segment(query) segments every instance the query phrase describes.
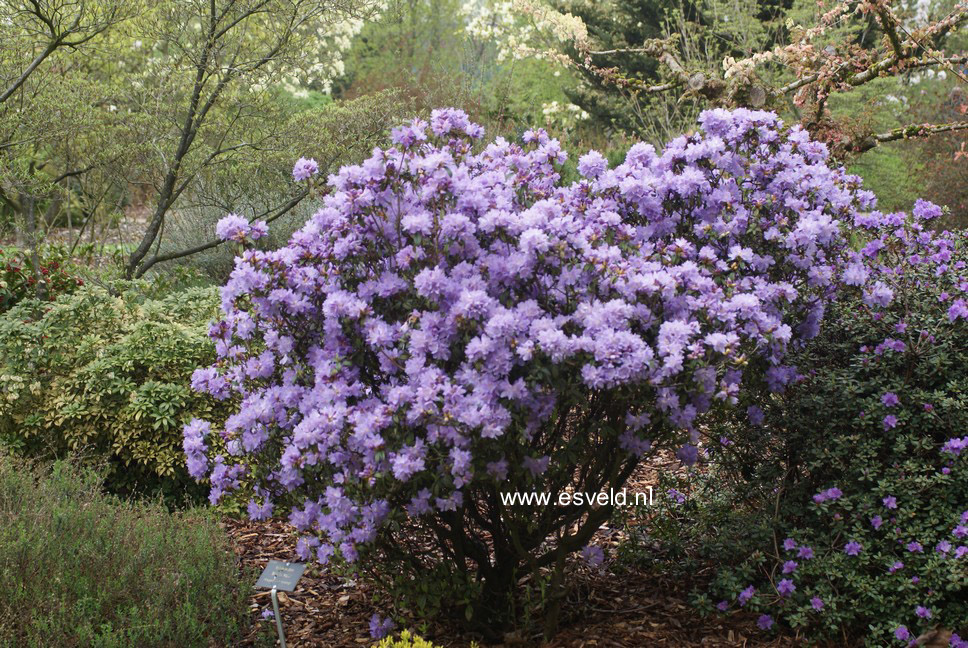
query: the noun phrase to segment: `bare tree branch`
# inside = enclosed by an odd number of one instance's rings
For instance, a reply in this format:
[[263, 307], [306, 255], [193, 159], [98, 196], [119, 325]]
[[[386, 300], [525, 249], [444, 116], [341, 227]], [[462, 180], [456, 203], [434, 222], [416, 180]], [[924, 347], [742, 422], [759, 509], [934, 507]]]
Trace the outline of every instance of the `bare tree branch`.
[[913, 124], [888, 131], [884, 133], [871, 135], [863, 139], [854, 146], [857, 153], [864, 152], [874, 148], [882, 143], [907, 139], [926, 137], [937, 134], [964, 130], [968, 130], [968, 121], [943, 124]]

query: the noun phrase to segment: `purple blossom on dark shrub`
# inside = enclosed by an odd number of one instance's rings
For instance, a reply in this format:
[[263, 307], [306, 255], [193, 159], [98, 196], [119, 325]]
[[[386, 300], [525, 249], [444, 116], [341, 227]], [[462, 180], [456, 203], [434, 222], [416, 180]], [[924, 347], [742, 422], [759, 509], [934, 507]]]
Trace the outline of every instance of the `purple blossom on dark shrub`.
[[862, 545], [856, 541], [850, 541], [844, 545], [844, 551], [847, 555], [851, 556], [855, 556], [859, 555], [862, 549]]
[[292, 172], [293, 179], [298, 182], [304, 181], [317, 174], [319, 168], [317, 163], [314, 159], [300, 158], [294, 165]]
[[394, 629], [396, 625], [390, 617], [382, 618], [378, 613], [374, 613], [371, 618], [369, 624], [369, 630], [371, 638], [376, 639], [381, 639], [386, 636]]
[[796, 589], [796, 587], [792, 580], [788, 579], [782, 579], [777, 586], [777, 592], [782, 596], [788, 596], [793, 593]]
[[737, 597], [738, 604], [742, 607], [744, 606], [753, 598], [755, 591], [754, 587], [751, 585], [744, 589], [743, 589]]
[[921, 543], [916, 541], [912, 541], [906, 544], [906, 548], [908, 552], [919, 552], [917, 553], [923, 552], [923, 547]]
[[599, 567], [604, 561], [604, 553], [601, 547], [594, 545], [588, 545], [581, 552], [582, 557], [589, 566], [595, 568]]

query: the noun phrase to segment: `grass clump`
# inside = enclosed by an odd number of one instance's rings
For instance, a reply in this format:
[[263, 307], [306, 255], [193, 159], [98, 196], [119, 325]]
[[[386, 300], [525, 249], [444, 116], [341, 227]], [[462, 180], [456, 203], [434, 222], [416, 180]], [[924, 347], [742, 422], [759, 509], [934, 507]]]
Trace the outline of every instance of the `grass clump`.
[[246, 593], [225, 537], [211, 516], [199, 511], [170, 512], [159, 503], [125, 501], [103, 493], [100, 472], [68, 459], [44, 467], [0, 454], [0, 578], [5, 590], [0, 599], [0, 647], [36, 647], [47, 646], [96, 648], [226, 646], [239, 636], [246, 625]]

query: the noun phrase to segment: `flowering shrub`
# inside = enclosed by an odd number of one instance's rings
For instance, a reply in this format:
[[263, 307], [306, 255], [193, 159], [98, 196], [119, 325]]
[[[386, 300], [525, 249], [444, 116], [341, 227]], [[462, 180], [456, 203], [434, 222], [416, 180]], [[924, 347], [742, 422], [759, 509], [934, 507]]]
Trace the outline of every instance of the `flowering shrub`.
[[31, 255], [19, 249], [0, 249], [0, 313], [5, 312], [24, 299], [33, 298], [40, 295], [49, 300], [55, 299], [58, 295], [70, 293], [85, 282], [71, 271], [69, 263], [69, 256], [54, 248], [39, 249], [39, 263], [35, 274]]
[[[873, 282], [870, 288], [832, 307], [823, 334], [789, 360], [797, 363], [800, 375], [782, 397], [749, 389], [743, 396], [750, 408], [714, 432], [727, 437], [718, 461], [718, 490], [731, 489], [736, 501], [777, 512], [775, 520], [760, 516], [760, 524], [774, 531], [771, 540], [758, 546], [744, 543], [747, 559], [719, 574], [710, 604], [722, 610], [755, 610], [766, 627], [776, 622], [795, 628], [810, 640], [862, 637], [870, 646], [907, 645], [920, 636], [923, 644], [961, 646], [968, 615], [968, 451], [968, 326], [965, 300], [968, 289], [968, 235], [934, 234], [926, 229], [941, 213], [936, 206], [919, 201], [911, 216], [872, 214], [861, 219], [860, 252], [844, 272], [848, 283]], [[763, 536], [746, 528], [743, 539]]]
[[[242, 407], [219, 429], [200, 419], [185, 427], [185, 449], [191, 474], [211, 480], [211, 502], [243, 501], [254, 519], [282, 513], [301, 531], [300, 554], [355, 569], [385, 569], [384, 580], [408, 587], [414, 600], [436, 599], [493, 633], [514, 616], [510, 593], [522, 569], [563, 568], [565, 555], [583, 548], [612, 508], [504, 506], [500, 494], [522, 490], [595, 492], [621, 486], [643, 456], [661, 447], [674, 448], [686, 464], [697, 460], [697, 417], [715, 407], [735, 402], [743, 385], [759, 381], [777, 390], [795, 375], [782, 359], [792, 342], [816, 335], [826, 302], [836, 293], [845, 247], [843, 232], [874, 200], [855, 177], [826, 165], [826, 148], [767, 112], [704, 112], [699, 133], [674, 139], [662, 153], [638, 143], [614, 170], [594, 151], [579, 158], [580, 180], [564, 186], [555, 169], [567, 156], [543, 131], [528, 131], [521, 146], [499, 139], [475, 152], [483, 131], [457, 110], [441, 110], [392, 132], [393, 146], [331, 176], [322, 208], [278, 251], [245, 250], [222, 294], [223, 320], [212, 326], [219, 361], [195, 373], [194, 386], [221, 398], [239, 395]], [[871, 285], [872, 300], [886, 299], [882, 287]]]

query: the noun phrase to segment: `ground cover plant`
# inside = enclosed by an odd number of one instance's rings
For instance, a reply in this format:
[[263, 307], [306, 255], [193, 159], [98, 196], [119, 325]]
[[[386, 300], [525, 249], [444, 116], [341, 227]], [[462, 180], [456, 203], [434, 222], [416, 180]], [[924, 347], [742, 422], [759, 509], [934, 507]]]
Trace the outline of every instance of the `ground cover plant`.
[[[697, 134], [676, 138], [662, 153], [638, 144], [615, 170], [595, 151], [579, 159], [580, 181], [562, 186], [554, 169], [566, 156], [543, 131], [529, 131], [522, 146], [499, 139], [475, 153], [482, 131], [457, 110], [442, 110], [393, 132], [394, 146], [332, 176], [323, 206], [281, 251], [245, 251], [222, 294], [224, 319], [211, 328], [220, 360], [195, 374], [195, 385], [219, 398], [238, 393], [242, 408], [220, 428], [200, 419], [185, 427], [185, 448], [191, 473], [212, 483], [212, 501], [242, 501], [254, 519], [282, 512], [303, 532], [301, 555], [363, 571], [396, 570], [394, 581], [410, 604], [459, 613], [481, 630], [504, 628], [516, 618], [514, 583], [521, 574], [551, 567], [551, 593], [560, 587], [566, 558], [586, 545], [613, 507], [504, 506], [501, 495], [515, 491], [592, 491], [620, 487], [644, 455], [670, 447], [685, 464], [697, 460], [697, 416], [736, 401], [745, 385], [760, 383], [777, 392], [797, 375], [782, 359], [791, 343], [816, 336], [827, 303], [845, 283], [864, 290], [871, 303], [889, 304], [891, 290], [876, 277], [854, 278], [846, 229], [861, 224], [875, 197], [861, 189], [859, 179], [826, 164], [826, 149], [797, 126], [787, 129], [774, 114], [744, 110], [704, 112]], [[262, 235], [263, 226], [230, 216], [219, 224], [222, 236], [244, 243]], [[298, 180], [312, 180], [315, 166], [304, 158], [293, 171]], [[553, 593], [545, 616], [555, 617]], [[436, 551], [418, 551], [428, 541]]]
[[70, 460], [48, 465], [32, 464], [0, 454], [0, 578], [7, 588], [0, 604], [0, 646], [41, 648], [51, 646], [70, 648], [141, 646], [147, 647], [230, 646], [247, 624], [244, 603], [246, 592], [225, 538], [210, 514], [201, 510], [172, 514], [159, 504], [124, 501], [102, 493], [99, 472]]

